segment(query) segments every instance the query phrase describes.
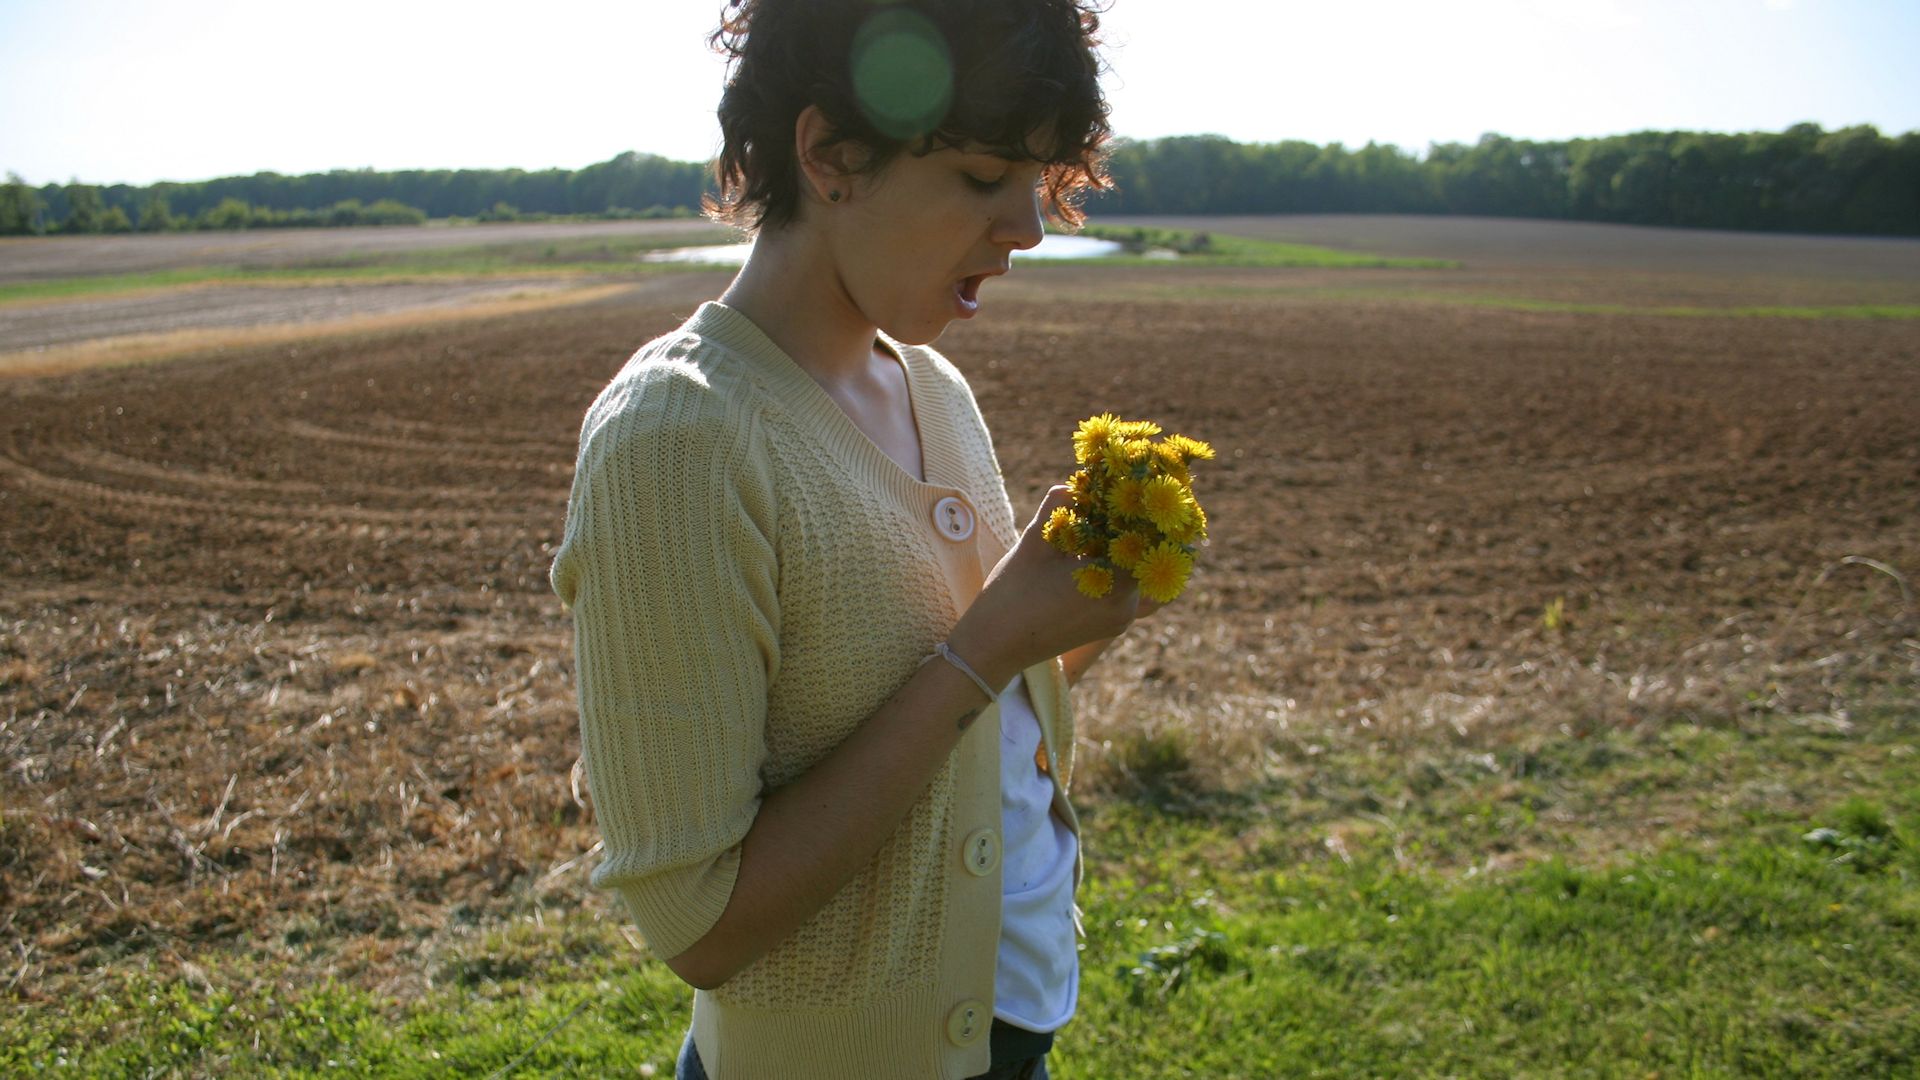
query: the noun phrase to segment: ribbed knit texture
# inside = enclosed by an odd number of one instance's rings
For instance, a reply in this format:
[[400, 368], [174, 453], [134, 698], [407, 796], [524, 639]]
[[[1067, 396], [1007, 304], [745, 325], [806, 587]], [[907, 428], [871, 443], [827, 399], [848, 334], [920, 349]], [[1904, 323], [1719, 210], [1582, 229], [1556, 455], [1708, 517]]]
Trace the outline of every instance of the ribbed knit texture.
[[[701, 938], [725, 910], [762, 792], [798, 778], [884, 704], [950, 629], [1018, 531], [984, 423], [961, 374], [932, 350], [888, 344], [904, 359], [927, 480], [910, 477], [873, 444], [810, 377], [737, 311], [709, 302], [679, 330], [643, 346], [593, 403], [583, 426], [563, 542], [552, 567], [552, 586], [573, 611], [583, 758], [606, 853], [589, 880], [619, 892], [654, 953], [671, 958]], [[962, 836], [999, 818], [997, 709], [981, 717], [991, 747], [969, 735], [865, 870], [783, 943], [715, 990], [696, 994], [696, 1037], [715, 1077], [841, 1075], [855, 1062], [874, 1075], [961, 1075], [983, 1059], [984, 1041], [957, 1043], [946, 1035], [947, 1012], [962, 998], [991, 1002], [999, 877], [968, 876], [958, 855]], [[1073, 738], [1064, 684], [1057, 661], [1027, 671], [1065, 817]], [[934, 527], [934, 504], [960, 497], [977, 515], [974, 536], [957, 544]], [[788, 1044], [794, 1031], [841, 1033], [811, 1051]]]

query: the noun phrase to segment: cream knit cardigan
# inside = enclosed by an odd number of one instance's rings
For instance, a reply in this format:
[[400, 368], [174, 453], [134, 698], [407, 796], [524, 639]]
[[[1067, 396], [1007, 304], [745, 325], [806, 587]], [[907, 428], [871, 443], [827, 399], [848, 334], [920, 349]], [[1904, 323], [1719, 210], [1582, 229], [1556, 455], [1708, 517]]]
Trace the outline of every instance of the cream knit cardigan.
[[[583, 424], [563, 543], [551, 569], [552, 586], [573, 612], [583, 759], [606, 853], [589, 880], [619, 892], [655, 955], [671, 958], [697, 941], [724, 912], [762, 793], [799, 777], [882, 705], [942, 640], [1018, 533], [988, 432], [963, 376], [935, 351], [883, 341], [904, 360], [927, 482], [910, 477], [867, 438], [815, 382], [740, 312], [708, 302], [679, 329], [643, 346], [596, 399]], [[693, 1032], [704, 1066], [715, 1080], [969, 1077], [987, 1070], [1001, 899], [998, 708], [987, 709], [867, 868], [788, 939], [718, 988], [695, 992]], [[1025, 672], [1043, 737], [1039, 764], [1054, 778], [1056, 809], [1078, 835], [1068, 795], [1074, 733], [1063, 672], [1057, 659]], [[971, 535], [956, 542], [935, 525], [935, 506], [948, 497], [963, 500], [976, 520]]]

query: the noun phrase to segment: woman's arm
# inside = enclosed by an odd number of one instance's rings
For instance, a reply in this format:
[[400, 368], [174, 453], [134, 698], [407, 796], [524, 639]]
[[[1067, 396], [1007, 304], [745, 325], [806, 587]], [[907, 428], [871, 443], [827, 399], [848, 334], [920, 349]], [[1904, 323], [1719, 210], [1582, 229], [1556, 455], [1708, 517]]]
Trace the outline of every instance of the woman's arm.
[[[755, 819], [740, 844], [739, 867], [725, 910], [704, 936], [666, 963], [696, 988], [715, 988], [785, 940], [865, 868], [911, 810], [987, 702], [979, 688], [953, 665], [937, 661], [922, 665], [897, 693], [829, 754], [793, 782], [764, 794]], [[1004, 686], [1029, 666], [1117, 635], [1135, 615], [1137, 599], [1130, 591], [1091, 601], [1078, 593], [1071, 576], [1073, 559], [1054, 550], [1039, 534], [1053, 507], [1067, 503], [1067, 488], [1054, 487], [1015, 549], [1006, 556], [948, 636], [951, 647], [991, 685]]]
[[1076, 684], [1087, 670], [1097, 661], [1104, 651], [1116, 638], [1108, 638], [1092, 642], [1069, 651], [1061, 656], [1067, 682], [1070, 687]]
[[767, 793], [742, 844], [737, 878], [723, 915], [696, 944], [666, 962], [682, 979], [699, 989], [713, 989], [782, 942], [826, 905], [868, 863], [900, 825], [987, 702], [979, 688], [949, 663], [928, 663], [836, 749], [793, 782]]

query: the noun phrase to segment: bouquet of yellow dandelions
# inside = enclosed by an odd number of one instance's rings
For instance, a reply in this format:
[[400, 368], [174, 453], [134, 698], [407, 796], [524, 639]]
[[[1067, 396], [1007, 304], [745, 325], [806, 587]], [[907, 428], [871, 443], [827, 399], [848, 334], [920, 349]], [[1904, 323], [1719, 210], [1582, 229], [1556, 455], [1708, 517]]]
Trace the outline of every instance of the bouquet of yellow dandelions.
[[1206, 539], [1207, 517], [1193, 494], [1189, 465], [1193, 460], [1212, 460], [1215, 451], [1207, 443], [1176, 434], [1155, 441], [1162, 429], [1151, 421], [1123, 420], [1105, 413], [1083, 420], [1072, 438], [1077, 469], [1068, 480], [1073, 505], [1055, 509], [1043, 527], [1043, 537], [1058, 550], [1091, 559], [1073, 572], [1079, 591], [1092, 598], [1103, 597], [1112, 589], [1117, 571], [1131, 572], [1143, 595], [1159, 603], [1170, 602], [1184, 590], [1192, 569], [1195, 547]]

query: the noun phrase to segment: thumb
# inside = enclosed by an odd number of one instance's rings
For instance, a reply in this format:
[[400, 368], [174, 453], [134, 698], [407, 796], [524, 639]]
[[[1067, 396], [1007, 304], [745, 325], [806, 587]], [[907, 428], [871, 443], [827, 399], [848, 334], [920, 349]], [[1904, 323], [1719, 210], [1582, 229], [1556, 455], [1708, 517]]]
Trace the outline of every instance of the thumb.
[[1045, 494], [1035, 516], [1035, 523], [1044, 524], [1056, 508], [1072, 506], [1071, 489], [1064, 485], [1054, 485]]

